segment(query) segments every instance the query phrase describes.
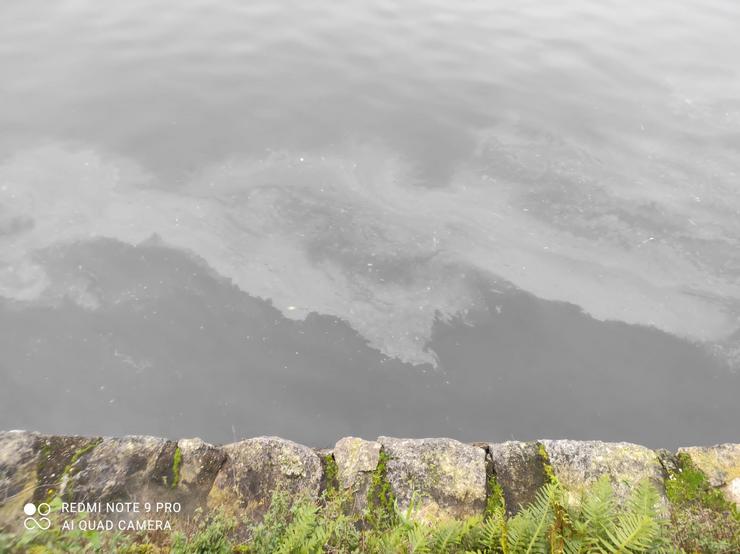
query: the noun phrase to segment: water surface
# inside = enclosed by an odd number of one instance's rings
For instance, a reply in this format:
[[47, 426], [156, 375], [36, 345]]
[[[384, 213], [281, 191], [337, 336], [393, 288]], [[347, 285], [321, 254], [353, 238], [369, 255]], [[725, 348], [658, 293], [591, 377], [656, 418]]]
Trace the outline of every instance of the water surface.
[[568, 0], [563, 2], [236, 2], [175, 1], [129, 2], [8, 0], [0, 8], [0, 245], [1, 425], [71, 433], [199, 435], [214, 441], [269, 432], [321, 445], [343, 434], [450, 435], [469, 440], [550, 437], [622, 439], [663, 446], [737, 440], [740, 382], [740, 67], [739, 5], [731, 0], [662, 2]]

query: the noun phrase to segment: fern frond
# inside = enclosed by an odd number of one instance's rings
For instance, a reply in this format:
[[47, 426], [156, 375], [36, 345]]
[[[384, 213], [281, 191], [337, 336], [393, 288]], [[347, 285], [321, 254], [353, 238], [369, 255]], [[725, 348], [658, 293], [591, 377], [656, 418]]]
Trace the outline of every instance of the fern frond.
[[431, 551], [429, 543], [429, 530], [428, 526], [418, 525], [408, 530], [407, 534], [408, 540], [408, 554], [426, 554]]
[[506, 515], [503, 507], [499, 507], [483, 522], [481, 530], [481, 537], [480, 542], [482, 547], [491, 552], [505, 551], [503, 545], [507, 545]]
[[407, 530], [398, 526], [383, 532], [376, 550], [371, 550], [383, 553], [392, 554], [396, 554], [405, 550], [407, 535]]
[[577, 537], [570, 537], [564, 540], [563, 550], [564, 554], [580, 554], [586, 552], [592, 552], [597, 550], [594, 548], [587, 547], [581, 539]]
[[469, 517], [462, 521], [462, 530], [461, 528], [462, 539], [460, 545], [460, 549], [466, 551], [479, 548], [481, 544], [482, 530], [484, 520], [483, 516], [478, 515]]
[[629, 512], [640, 515], [655, 518], [658, 516], [658, 508], [660, 501], [660, 497], [656, 488], [648, 480], [642, 480], [633, 491], [628, 501], [627, 506]]
[[277, 550], [277, 554], [291, 554], [297, 552], [305, 552], [307, 546], [314, 543], [316, 539], [313, 535], [317, 527], [317, 518], [318, 506], [310, 502], [299, 502], [294, 507], [292, 511], [293, 518], [291, 522], [285, 530], [283, 537]]
[[508, 547], [512, 553], [520, 554], [533, 554], [546, 553], [548, 546], [548, 531], [553, 519], [552, 502], [559, 489], [558, 485], [554, 483], [548, 483], [541, 488], [532, 504], [511, 519], [508, 528]]
[[432, 539], [433, 549], [434, 553], [445, 554], [461, 544], [463, 536], [463, 525], [461, 522], [452, 520], [452, 521], [441, 523], [435, 532]]
[[610, 554], [620, 554], [632, 552], [649, 552], [651, 544], [658, 538], [659, 526], [656, 520], [648, 516], [634, 513], [625, 513], [620, 516], [618, 524], [614, 530], [607, 533], [607, 538], [600, 540], [601, 549]]
[[611, 532], [615, 529], [617, 518], [617, 504], [615, 500], [612, 486], [607, 476], [602, 476], [583, 497], [581, 505], [578, 524], [574, 526], [574, 530], [586, 546], [594, 547]]

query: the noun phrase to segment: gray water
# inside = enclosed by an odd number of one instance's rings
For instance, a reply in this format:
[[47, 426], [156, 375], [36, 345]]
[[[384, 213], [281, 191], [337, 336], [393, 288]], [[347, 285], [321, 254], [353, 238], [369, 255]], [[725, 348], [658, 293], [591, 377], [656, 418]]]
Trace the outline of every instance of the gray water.
[[506, 2], [171, 1], [5, 0], [0, 6], [0, 321], [0, 427], [70, 433], [196, 435], [215, 442], [272, 433], [320, 446], [342, 435], [452, 436], [466, 440], [560, 437], [634, 441], [656, 446], [740, 440], [740, 182], [740, 4], [731, 0]]

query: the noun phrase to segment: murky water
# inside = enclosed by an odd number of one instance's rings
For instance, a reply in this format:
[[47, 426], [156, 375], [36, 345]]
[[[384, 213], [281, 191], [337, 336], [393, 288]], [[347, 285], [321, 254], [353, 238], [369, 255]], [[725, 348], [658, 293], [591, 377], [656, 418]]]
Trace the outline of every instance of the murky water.
[[344, 434], [449, 435], [469, 440], [551, 437], [622, 439], [664, 446], [737, 440], [740, 415], [740, 138], [740, 5], [730, 0], [662, 2], [568, 0], [564, 2], [227, 2], [183, 1], [128, 2], [7, 0], [0, 5], [0, 301], [0, 428], [20, 427], [71, 433], [198, 435], [214, 441], [271, 433], [323, 445]]

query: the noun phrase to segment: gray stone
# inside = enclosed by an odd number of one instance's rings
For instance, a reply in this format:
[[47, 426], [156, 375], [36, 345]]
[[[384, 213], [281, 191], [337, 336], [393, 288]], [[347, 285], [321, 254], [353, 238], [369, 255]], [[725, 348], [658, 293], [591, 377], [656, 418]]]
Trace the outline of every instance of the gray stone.
[[37, 473], [38, 485], [32, 500], [36, 503], [45, 502], [56, 496], [65, 497], [75, 472], [79, 469], [80, 460], [100, 443], [102, 439], [76, 436], [50, 436], [40, 439], [39, 443], [40, 449], [37, 460]]
[[[316, 452], [307, 447], [275, 437], [254, 438], [217, 448], [198, 439], [185, 439], [175, 442], [153, 437], [95, 438], [52, 436], [18, 431], [0, 433], [0, 527], [16, 531], [23, 522], [22, 509], [25, 502], [43, 502], [56, 495], [72, 501], [104, 502], [108, 501], [181, 502], [184, 511], [168, 518], [174, 525], [188, 519], [196, 508], [222, 509], [242, 520], [260, 518], [268, 508], [274, 491], [284, 490], [292, 500], [301, 497], [318, 498], [325, 475], [321, 460], [330, 454], [336, 465], [336, 485], [354, 494], [356, 512], [366, 509], [369, 487], [385, 458], [383, 473], [402, 510], [414, 502], [418, 510], [414, 516], [425, 522], [483, 513], [486, 501], [486, 448], [490, 453], [491, 465], [511, 513], [531, 502], [551, 471], [568, 491], [571, 502], [579, 501], [581, 493], [604, 475], [609, 477], [619, 501], [624, 500], [639, 481], [647, 479], [663, 490], [663, 470], [677, 470], [677, 456], [632, 444], [591, 441], [546, 440], [539, 442], [510, 442], [480, 446], [464, 444], [451, 439], [401, 439], [382, 437], [373, 442], [349, 436], [338, 441], [333, 450]], [[708, 447], [693, 447], [680, 449], [730, 501], [740, 505], [740, 444], [727, 444]], [[121, 518], [136, 519], [136, 515], [122, 514]]]
[[513, 514], [534, 501], [538, 490], [548, 481], [544, 468], [545, 461], [540, 453], [540, 445], [536, 442], [528, 442], [511, 441], [502, 443], [493, 443], [488, 445], [496, 480], [503, 491], [507, 512]]
[[387, 478], [401, 509], [406, 509], [413, 500], [419, 509], [415, 516], [424, 522], [452, 518], [460, 518], [483, 513], [486, 501], [486, 466], [484, 449], [446, 438], [428, 439], [399, 439], [379, 436], [378, 441], [389, 458], [387, 465]]
[[245, 515], [254, 518], [260, 518], [269, 507], [273, 493], [278, 490], [288, 493], [294, 499], [303, 496], [310, 498], [318, 498], [322, 476], [321, 462], [318, 455], [308, 447], [278, 437], [258, 437], [223, 446], [223, 450], [227, 457], [216, 478], [208, 498], [209, 507], [223, 510], [228, 513]]
[[71, 479], [70, 496], [76, 501], [100, 502], [115, 501], [164, 501], [163, 492], [173, 485], [173, 460], [176, 446], [174, 442], [159, 438], [146, 436], [128, 436], [121, 438], [106, 438], [87, 454], [78, 460], [76, 469]]
[[603, 475], [607, 475], [611, 482], [616, 496], [620, 501], [626, 499], [636, 484], [644, 480], [651, 481], [663, 494], [663, 470], [656, 452], [645, 447], [625, 442], [611, 443], [595, 441], [544, 440], [541, 443], [544, 447], [554, 474], [569, 493], [570, 501], [575, 502], [579, 501], [582, 492], [593, 484]]
[[180, 462], [176, 472], [176, 481], [171, 483], [172, 487], [176, 491], [175, 496], [182, 505], [186, 507], [187, 512], [206, 505], [207, 498], [219, 471], [228, 457], [223, 449], [207, 443], [198, 438], [179, 440], [177, 444], [180, 454]]
[[22, 509], [26, 502], [31, 501], [38, 486], [36, 469], [37, 457], [41, 447], [42, 436], [36, 433], [31, 433], [23, 431], [0, 432], [0, 527], [17, 528], [22, 521]]
[[664, 477], [667, 477], [669, 473], [674, 473], [679, 470], [678, 462], [676, 454], [666, 449], [657, 449], [656, 454], [664, 470]]
[[334, 459], [337, 466], [337, 476], [340, 487], [346, 490], [350, 490], [354, 499], [353, 509], [359, 513], [367, 507], [367, 495], [372, 479], [373, 472], [377, 469], [380, 457], [381, 445], [375, 441], [369, 441], [354, 437], [345, 437], [338, 441], [333, 450]]
[[705, 473], [711, 485], [721, 489], [727, 500], [733, 502], [740, 508], [740, 444], [722, 444], [713, 446], [680, 448], [678, 452], [688, 455], [695, 466]]

